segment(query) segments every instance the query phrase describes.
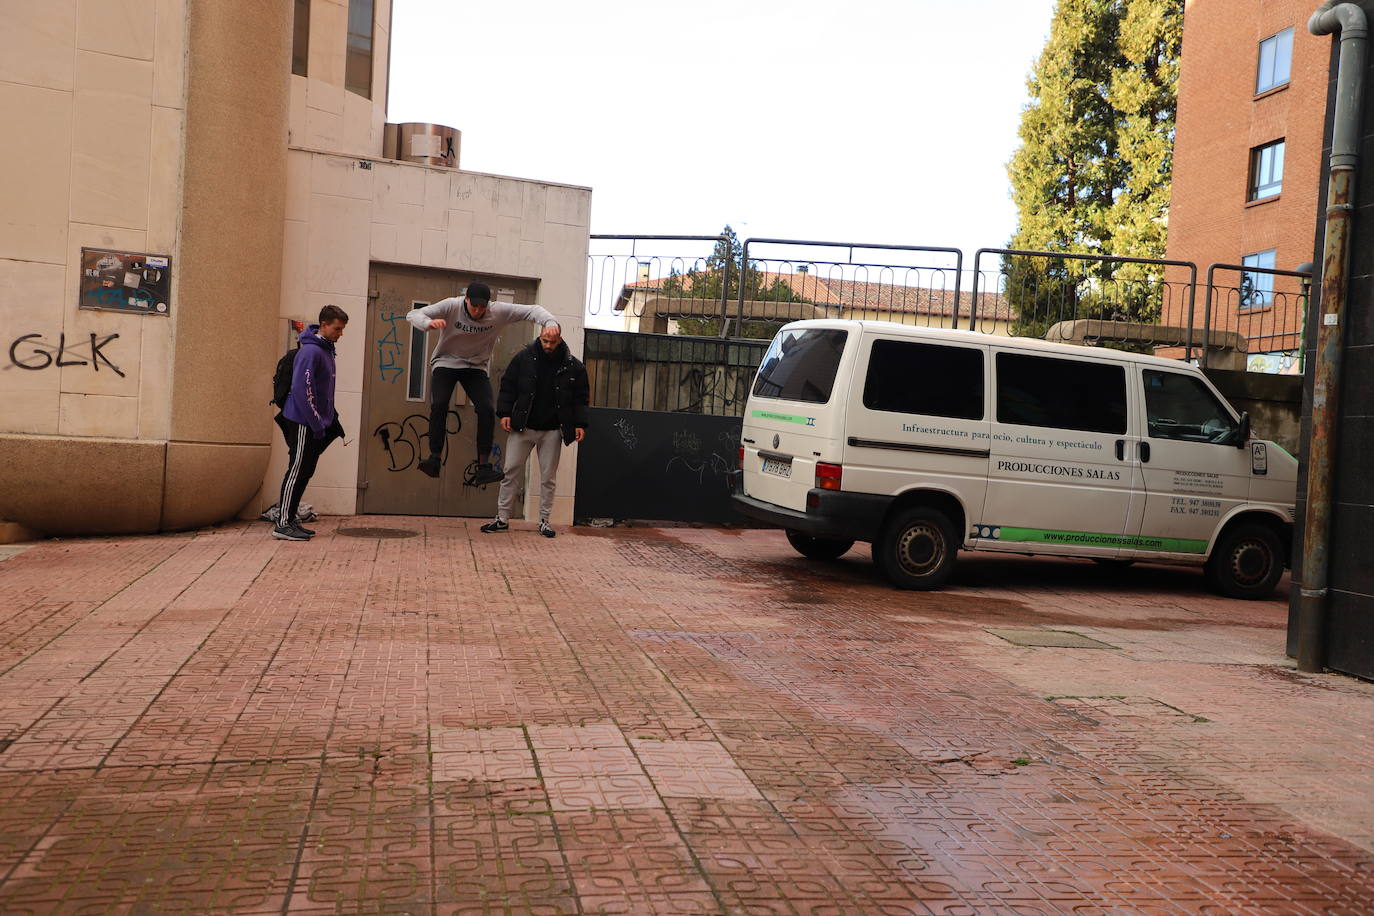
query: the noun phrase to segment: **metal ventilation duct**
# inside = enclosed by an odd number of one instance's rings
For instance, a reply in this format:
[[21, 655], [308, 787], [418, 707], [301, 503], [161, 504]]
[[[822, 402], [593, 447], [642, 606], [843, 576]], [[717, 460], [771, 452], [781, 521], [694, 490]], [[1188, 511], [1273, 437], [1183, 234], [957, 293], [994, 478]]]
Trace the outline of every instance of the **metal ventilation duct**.
[[393, 159], [439, 167], [458, 168], [461, 134], [459, 130], [444, 125], [416, 122], [386, 123], [384, 129], [384, 157]]

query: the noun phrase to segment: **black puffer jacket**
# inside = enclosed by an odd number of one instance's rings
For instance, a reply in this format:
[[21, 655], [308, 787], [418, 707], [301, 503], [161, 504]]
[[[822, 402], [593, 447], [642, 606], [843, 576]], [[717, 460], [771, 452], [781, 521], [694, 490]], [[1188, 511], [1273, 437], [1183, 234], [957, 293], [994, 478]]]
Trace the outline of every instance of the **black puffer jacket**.
[[[586, 428], [589, 424], [589, 384], [584, 365], [571, 354], [566, 342], [560, 342], [558, 349], [545, 361], [554, 367], [554, 395], [559, 425], [565, 445], [575, 441], [577, 428]], [[502, 378], [496, 409], [497, 417], [511, 417], [512, 430], [519, 431], [526, 429], [537, 388], [537, 376], [543, 355], [540, 341], [536, 339], [513, 357]]]

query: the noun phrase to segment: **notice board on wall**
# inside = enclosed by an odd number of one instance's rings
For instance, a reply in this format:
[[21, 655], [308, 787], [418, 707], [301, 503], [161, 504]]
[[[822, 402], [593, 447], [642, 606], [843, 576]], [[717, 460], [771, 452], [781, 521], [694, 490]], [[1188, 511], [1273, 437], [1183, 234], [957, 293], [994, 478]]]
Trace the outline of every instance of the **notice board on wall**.
[[170, 299], [171, 259], [167, 256], [82, 247], [81, 252], [81, 270], [78, 306], [83, 309], [104, 310], [166, 316], [170, 315]]

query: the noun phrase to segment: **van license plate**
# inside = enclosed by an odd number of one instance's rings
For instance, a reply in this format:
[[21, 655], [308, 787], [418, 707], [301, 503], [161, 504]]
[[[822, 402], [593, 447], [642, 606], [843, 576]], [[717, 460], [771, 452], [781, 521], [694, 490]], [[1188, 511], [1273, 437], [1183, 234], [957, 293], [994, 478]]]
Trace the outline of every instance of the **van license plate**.
[[766, 474], [770, 474], [786, 478], [790, 478], [791, 474], [792, 465], [790, 460], [782, 460], [770, 458], [763, 458], [762, 472]]

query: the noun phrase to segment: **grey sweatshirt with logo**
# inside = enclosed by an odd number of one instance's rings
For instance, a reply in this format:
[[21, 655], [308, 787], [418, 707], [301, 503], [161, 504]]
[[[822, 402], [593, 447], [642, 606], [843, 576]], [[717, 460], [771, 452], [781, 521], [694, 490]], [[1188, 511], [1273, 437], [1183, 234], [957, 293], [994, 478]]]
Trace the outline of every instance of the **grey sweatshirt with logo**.
[[405, 318], [411, 325], [421, 330], [427, 330], [430, 319], [441, 318], [448, 323], [439, 333], [439, 339], [430, 360], [431, 367], [476, 368], [488, 371], [499, 332], [508, 325], [522, 321], [536, 322], [542, 327], [557, 320], [552, 314], [538, 305], [522, 305], [499, 301], [491, 301], [486, 315], [480, 320], [474, 319], [465, 309], [463, 296], [444, 299], [409, 312]]

